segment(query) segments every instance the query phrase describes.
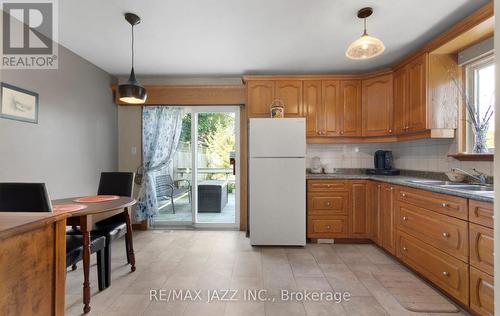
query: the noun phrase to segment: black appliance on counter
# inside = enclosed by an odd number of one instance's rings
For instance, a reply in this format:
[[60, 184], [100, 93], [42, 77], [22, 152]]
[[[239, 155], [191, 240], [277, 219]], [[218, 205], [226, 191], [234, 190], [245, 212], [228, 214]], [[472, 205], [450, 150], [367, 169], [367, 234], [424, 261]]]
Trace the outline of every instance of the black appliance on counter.
[[393, 156], [391, 151], [377, 150], [374, 155], [374, 169], [367, 169], [366, 172], [367, 174], [384, 175], [399, 175], [400, 171], [396, 169], [393, 169]]

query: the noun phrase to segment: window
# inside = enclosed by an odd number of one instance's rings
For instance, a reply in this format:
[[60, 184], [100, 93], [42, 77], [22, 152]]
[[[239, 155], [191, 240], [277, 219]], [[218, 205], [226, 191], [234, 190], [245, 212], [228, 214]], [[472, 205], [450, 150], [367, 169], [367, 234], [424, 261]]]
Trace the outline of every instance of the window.
[[[490, 106], [495, 107], [495, 63], [494, 56], [490, 55], [466, 66], [466, 81], [467, 93], [470, 103], [476, 107], [475, 110], [481, 120], [484, 117]], [[494, 140], [495, 120], [493, 115], [490, 120], [486, 138], [486, 143], [489, 150], [492, 154], [494, 151]], [[466, 144], [467, 148], [467, 152], [471, 152], [474, 144], [474, 137], [473, 130], [470, 123], [467, 123], [467, 139]]]

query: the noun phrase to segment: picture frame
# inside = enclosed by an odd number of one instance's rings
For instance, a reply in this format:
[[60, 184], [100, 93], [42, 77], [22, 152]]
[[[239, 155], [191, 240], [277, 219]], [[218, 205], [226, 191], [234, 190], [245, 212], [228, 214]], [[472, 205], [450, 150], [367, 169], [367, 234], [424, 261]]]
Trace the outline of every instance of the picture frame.
[[0, 84], [0, 118], [8, 119], [36, 124], [38, 124], [39, 98], [39, 94], [25, 89], [2, 82]]

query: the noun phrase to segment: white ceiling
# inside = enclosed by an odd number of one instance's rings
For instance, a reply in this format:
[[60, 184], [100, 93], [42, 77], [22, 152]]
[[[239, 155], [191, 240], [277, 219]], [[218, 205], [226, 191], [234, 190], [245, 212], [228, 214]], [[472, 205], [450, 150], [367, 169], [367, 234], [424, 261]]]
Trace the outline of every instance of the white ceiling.
[[[116, 75], [128, 74], [130, 67], [130, 29], [122, 14], [129, 11], [139, 15], [143, 21], [136, 29], [136, 73], [140, 75], [192, 76], [197, 75], [207, 76], [222, 75], [267, 74], [342, 73], [376, 70], [392, 64], [486, 3], [488, 0], [254, 0], [60, 0], [60, 22], [59, 39], [60, 43], [110, 73]], [[387, 48], [382, 56], [366, 61], [353, 61], [346, 58], [344, 52], [348, 45], [362, 34], [362, 21], [356, 17], [357, 10], [365, 6], [373, 6], [374, 14], [368, 21], [368, 33], [383, 40]]]

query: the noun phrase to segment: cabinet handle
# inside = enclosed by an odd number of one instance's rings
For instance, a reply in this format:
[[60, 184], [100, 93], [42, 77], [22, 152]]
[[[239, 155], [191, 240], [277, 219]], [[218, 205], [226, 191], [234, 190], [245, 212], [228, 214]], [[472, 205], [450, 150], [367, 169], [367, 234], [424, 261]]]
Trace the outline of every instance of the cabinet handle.
[[408, 130], [409, 128], [409, 126], [407, 126], [406, 125], [405, 130]]
[[329, 184], [327, 184], [327, 188], [331, 188], [331, 185]]
[[404, 193], [400, 194], [403, 196], [401, 197], [406, 197], [406, 194]]
[[403, 221], [407, 221], [408, 219], [408, 217], [404, 216], [403, 215], [403, 219], [402, 217]]
[[448, 208], [448, 204], [446, 203], [442, 203], [442, 207], [446, 208], [447, 206]]
[[326, 205], [327, 206], [329, 207], [330, 205], [331, 207], [331, 203], [329, 202], [327, 202]]
[[447, 232], [443, 232], [442, 235], [444, 238], [447, 238], [451, 235]]
[[449, 272], [445, 271], [441, 273], [444, 274], [442, 275], [448, 277], [449, 276]]
[[393, 191], [394, 189], [394, 187], [390, 187], [390, 190]]
[[392, 133], [392, 129], [389, 129], [388, 132], [391, 133]]
[[332, 228], [330, 227], [332, 226], [328, 225], [326, 226], [327, 230], [330, 230]]
[[403, 251], [407, 251], [407, 248], [405, 247], [402, 248]]
[[340, 134], [343, 135], [344, 133], [344, 131], [340, 131]]

